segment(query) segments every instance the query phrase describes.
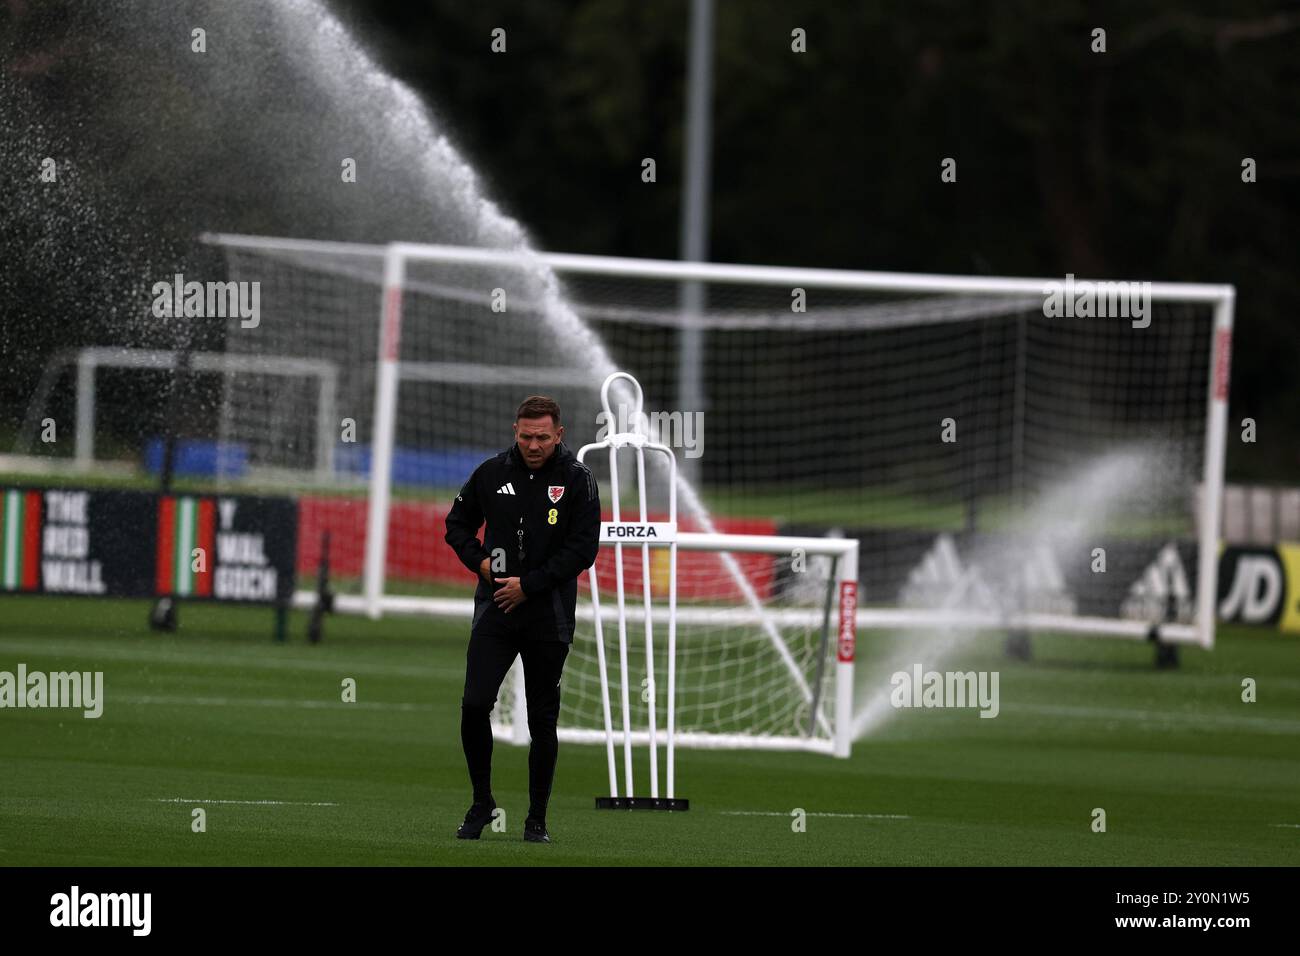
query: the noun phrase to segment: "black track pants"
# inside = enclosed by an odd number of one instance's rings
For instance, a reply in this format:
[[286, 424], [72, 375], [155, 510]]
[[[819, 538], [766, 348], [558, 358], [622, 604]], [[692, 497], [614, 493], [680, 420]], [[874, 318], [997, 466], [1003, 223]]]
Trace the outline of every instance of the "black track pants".
[[529, 816], [544, 821], [558, 754], [556, 727], [560, 708], [560, 679], [570, 645], [559, 641], [530, 639], [526, 632], [501, 628], [479, 628], [473, 633], [468, 646], [465, 687], [462, 702], [461, 737], [476, 803], [491, 798], [491, 762], [493, 741], [490, 724], [490, 715], [502, 683], [517, 655], [521, 655], [524, 669], [528, 724], [531, 740], [529, 755]]

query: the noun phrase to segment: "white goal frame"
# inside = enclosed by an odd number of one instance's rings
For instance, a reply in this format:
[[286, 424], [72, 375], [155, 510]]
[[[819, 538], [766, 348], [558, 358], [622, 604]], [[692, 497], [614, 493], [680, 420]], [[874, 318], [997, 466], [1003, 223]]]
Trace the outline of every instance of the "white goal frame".
[[[902, 293], [958, 294], [967, 296], [1041, 298], [1060, 278], [984, 277], [703, 263], [402, 243], [368, 245], [208, 233], [202, 238], [211, 244], [248, 251], [355, 256], [382, 270], [383, 279], [377, 319], [379, 345], [375, 393], [375, 427], [365, 559], [364, 590], [362, 600], [339, 600], [343, 609], [360, 607], [374, 619], [385, 613], [439, 613], [461, 603], [385, 595], [384, 584], [397, 387], [402, 374], [398, 353], [407, 267], [410, 263], [444, 262], [476, 265], [541, 266], [563, 273], [671, 280]], [[1208, 365], [1202, 504], [1198, 516], [1198, 564], [1195, 620], [1191, 623], [1158, 623], [1160, 640], [1214, 647], [1219, 537], [1226, 442], [1227, 400], [1235, 287], [1223, 284], [1146, 282], [1152, 302], [1209, 305], [1214, 311]], [[1049, 630], [1086, 635], [1148, 640], [1152, 622], [1027, 612], [984, 616], [938, 610], [863, 607], [858, 613], [858, 627], [920, 629], [949, 625], [971, 628]]]
[[[803, 750], [846, 758], [851, 754], [857, 630], [861, 612], [856, 608], [859, 544], [856, 539], [677, 531], [675, 545], [678, 551], [788, 554], [802, 548], [808, 556], [828, 556], [835, 559], [834, 593], [838, 596], [847, 584], [853, 600], [831, 608], [831, 622], [835, 659], [835, 713], [829, 738], [786, 735], [762, 735], [682, 732], [674, 730], [667, 740], [688, 749], [754, 749], [784, 751]], [[822, 608], [774, 608], [753, 614], [781, 626], [816, 627], [822, 625]], [[675, 621], [686, 624], [711, 622], [722, 615], [733, 619], [745, 612], [735, 607], [728, 609], [676, 607]], [[558, 739], [579, 743], [602, 744], [608, 740], [604, 728], [558, 728]], [[507, 725], [494, 720], [494, 734], [504, 741], [524, 746], [529, 740], [526, 721], [516, 720]], [[611, 743], [626, 747], [651, 745], [650, 730], [633, 730], [627, 734], [616, 726], [609, 731]], [[514, 714], [526, 714], [523, 680], [514, 680]], [[607, 603], [600, 608], [601, 620], [617, 628], [619, 610]], [[594, 605], [579, 604], [577, 620], [594, 623]], [[673, 618], [663, 612], [656, 612], [655, 620], [670, 626]], [[516, 679], [523, 675], [516, 662]], [[670, 777], [668, 796], [674, 796]], [[670, 701], [675, 687], [668, 690]]]
[[[323, 482], [333, 480], [338, 372], [335, 364], [328, 360], [196, 351], [187, 355], [191, 370], [197, 373], [239, 373], [286, 377], [315, 378], [318, 383], [315, 421], [316, 437], [316, 479]], [[179, 359], [178, 351], [120, 347], [87, 347], [78, 350], [71, 360], [76, 366], [76, 406], [74, 460], [78, 469], [88, 471], [96, 467], [94, 433], [96, 409], [95, 390], [96, 371], [100, 368], [159, 370], [175, 369]]]

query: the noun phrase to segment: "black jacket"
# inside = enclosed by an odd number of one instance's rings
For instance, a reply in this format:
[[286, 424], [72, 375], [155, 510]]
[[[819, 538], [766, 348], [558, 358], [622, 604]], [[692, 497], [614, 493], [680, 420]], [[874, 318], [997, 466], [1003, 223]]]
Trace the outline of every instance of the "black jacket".
[[[590, 470], [561, 442], [545, 464], [535, 471], [528, 468], [515, 445], [479, 465], [459, 493], [446, 518], [446, 540], [461, 561], [476, 577], [474, 626], [504, 626], [512, 620], [539, 639], [573, 640], [578, 575], [594, 563], [599, 544], [600, 504], [597, 484]], [[505, 571], [493, 571], [492, 578], [518, 576], [527, 599], [507, 616], [492, 602], [492, 592], [501, 585], [488, 585], [479, 572], [481, 562], [499, 548], [504, 553]], [[478, 529], [487, 521], [483, 543], [477, 539]]]

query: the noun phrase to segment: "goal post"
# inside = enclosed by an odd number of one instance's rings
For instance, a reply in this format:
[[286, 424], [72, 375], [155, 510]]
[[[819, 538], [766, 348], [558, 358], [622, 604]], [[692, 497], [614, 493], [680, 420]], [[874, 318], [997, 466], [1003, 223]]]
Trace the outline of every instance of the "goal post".
[[[364, 516], [354, 534], [365, 541], [365, 575], [340, 593], [340, 606], [375, 613], [447, 613], [465, 606], [403, 575], [401, 557], [422, 546], [394, 516], [441, 500], [462, 462], [496, 449], [483, 423], [508, 419], [523, 389], [555, 395], [571, 420], [589, 428], [597, 413], [599, 383], [614, 368], [631, 368], [658, 409], [682, 392], [677, 354], [685, 327], [700, 332], [703, 409], [707, 428], [692, 487], [682, 484], [684, 519], [756, 524], [786, 537], [841, 534], [860, 543], [858, 625], [900, 631], [948, 626], [1014, 628], [1140, 640], [1150, 638], [1212, 647], [1234, 289], [1229, 285], [1133, 282], [1147, 298], [1143, 321], [1105, 313], [1050, 314], [1044, 303], [1062, 279], [980, 277], [675, 262], [410, 244], [366, 246], [240, 236], [209, 236], [225, 252], [231, 279], [263, 279], [263, 324], [255, 336], [230, 337], [241, 350], [339, 361], [339, 407], [374, 449]], [[1149, 572], [1170, 559], [1188, 598], [1168, 603]], [[683, 313], [677, 291], [684, 282], [700, 284], [700, 309]], [[398, 329], [395, 358], [383, 358], [389, 323]], [[1094, 573], [1089, 558], [1098, 547], [1107, 553], [1106, 573]]]
[[1211, 368], [1207, 376], [1207, 419], [1201, 493], [1199, 501], [1200, 517], [1198, 546], [1200, 559], [1197, 571], [1197, 601], [1195, 642], [1208, 649], [1214, 646], [1217, 604], [1219, 536], [1222, 522], [1222, 505], [1226, 448], [1228, 399], [1235, 298], [1235, 289], [1230, 286], [1220, 288], [1219, 294], [1213, 298], [1213, 341], [1209, 360]]
[[382, 295], [376, 352], [376, 362], [372, 449], [365, 545], [364, 588], [367, 615], [374, 620], [380, 617], [386, 565], [392, 481], [391, 467], [393, 455], [401, 336], [403, 286], [405, 277], [405, 259], [398, 246], [390, 246], [384, 254]]

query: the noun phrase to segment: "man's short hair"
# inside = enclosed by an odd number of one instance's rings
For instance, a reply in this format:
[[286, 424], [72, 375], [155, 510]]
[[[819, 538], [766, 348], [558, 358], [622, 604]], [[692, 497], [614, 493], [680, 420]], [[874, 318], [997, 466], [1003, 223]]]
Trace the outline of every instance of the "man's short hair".
[[556, 401], [548, 397], [540, 395], [528, 396], [518, 407], [516, 414], [516, 421], [522, 418], [532, 419], [548, 416], [552, 417], [553, 423], [557, 428], [560, 424], [560, 406]]

